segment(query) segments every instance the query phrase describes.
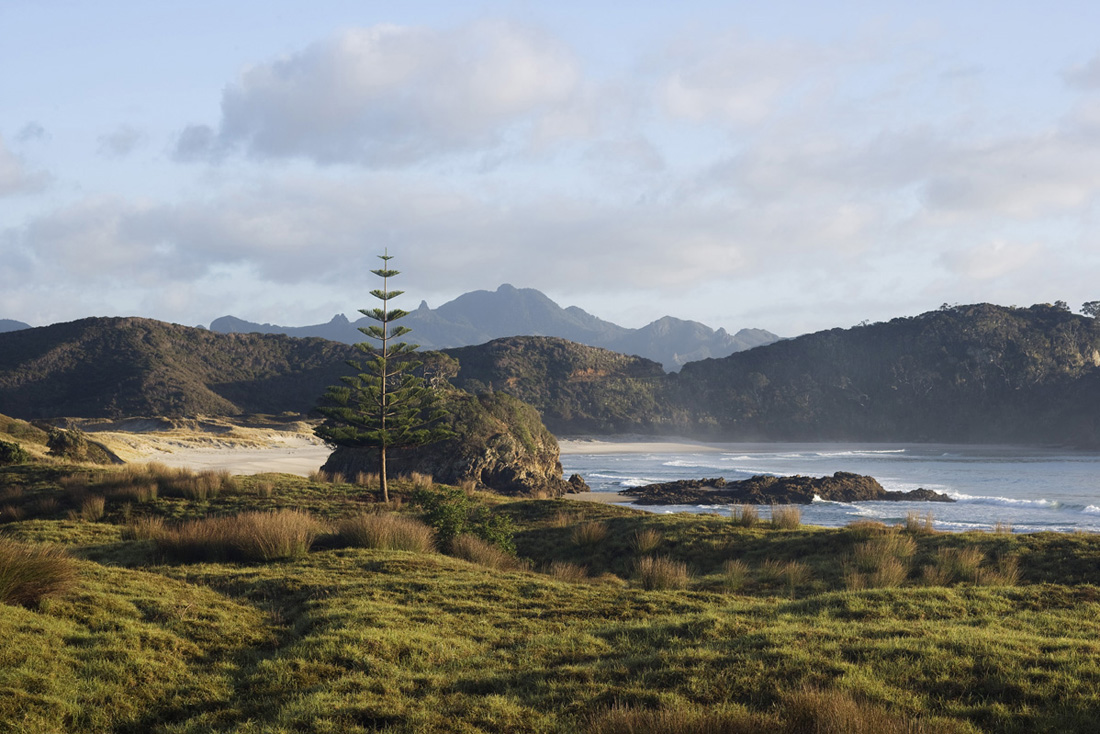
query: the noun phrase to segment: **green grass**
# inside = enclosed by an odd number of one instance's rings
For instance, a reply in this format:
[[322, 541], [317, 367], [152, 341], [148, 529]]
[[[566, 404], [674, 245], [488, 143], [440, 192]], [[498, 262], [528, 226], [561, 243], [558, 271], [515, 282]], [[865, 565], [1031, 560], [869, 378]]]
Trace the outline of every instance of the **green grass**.
[[[157, 496], [142, 502], [86, 490], [107, 500], [100, 521], [67, 517], [74, 508], [61, 469], [10, 467], [0, 471], [0, 493], [20, 506], [52, 499], [58, 507], [51, 517], [29, 516], [0, 525], [5, 542], [36, 549], [47, 542], [64, 548], [74, 575], [61, 592], [25, 606], [0, 603], [0, 731], [53, 732], [656, 732], [733, 731], [790, 732], [1089, 732], [1100, 703], [1100, 535], [912, 532], [864, 523], [850, 528], [776, 528], [708, 516], [655, 515], [589, 503], [473, 497], [486, 512], [508, 517], [516, 527], [517, 556], [500, 565], [463, 549], [461, 558], [415, 549], [355, 547], [337, 531], [342, 522], [417, 522], [421, 511], [411, 504], [383, 514], [364, 487], [273, 475], [239, 478], [237, 488], [205, 499]], [[276, 561], [217, 555], [178, 564], [156, 541], [183, 523], [236, 522], [248, 512], [268, 515], [294, 508], [331, 527], [311, 547]], [[634, 577], [641, 538], [657, 539], [661, 562], [685, 572], [677, 583], [651, 586]], [[889, 582], [850, 585], [851, 574], [881, 574], [889, 559], [903, 566], [904, 576]], [[605, 527], [598, 543], [574, 543], [573, 530], [589, 522]], [[412, 480], [393, 488], [397, 498], [414, 492]]]

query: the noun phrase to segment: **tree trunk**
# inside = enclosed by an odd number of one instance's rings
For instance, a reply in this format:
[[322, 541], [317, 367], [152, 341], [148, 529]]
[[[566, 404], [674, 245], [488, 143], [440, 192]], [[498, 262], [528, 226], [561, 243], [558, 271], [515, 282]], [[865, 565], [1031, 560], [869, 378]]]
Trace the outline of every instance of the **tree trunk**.
[[383, 502], [388, 505], [389, 501], [387, 475], [386, 460], [386, 449], [384, 445], [379, 448], [380, 466], [380, 488]]

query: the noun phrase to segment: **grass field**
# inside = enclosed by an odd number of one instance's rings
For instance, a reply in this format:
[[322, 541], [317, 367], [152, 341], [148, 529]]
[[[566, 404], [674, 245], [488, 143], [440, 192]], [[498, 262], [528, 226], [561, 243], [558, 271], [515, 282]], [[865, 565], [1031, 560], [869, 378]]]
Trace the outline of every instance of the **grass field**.
[[1100, 718], [1100, 539], [1087, 534], [938, 533], [866, 523], [837, 530], [697, 515], [657, 515], [592, 503], [471, 495], [462, 509], [514, 529], [515, 556], [465, 535], [433, 543], [411, 482], [397, 482], [392, 504], [379, 506], [370, 487], [280, 475], [200, 476], [162, 468], [149, 470], [23, 465], [0, 471], [0, 732], [1093, 732]]

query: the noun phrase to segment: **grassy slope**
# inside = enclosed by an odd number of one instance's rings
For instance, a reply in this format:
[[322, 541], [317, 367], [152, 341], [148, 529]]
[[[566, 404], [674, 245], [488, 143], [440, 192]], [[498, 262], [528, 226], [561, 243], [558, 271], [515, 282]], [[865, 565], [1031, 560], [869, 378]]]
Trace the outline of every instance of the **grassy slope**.
[[[846, 591], [843, 561], [867, 535], [856, 530], [742, 528], [720, 518], [649, 515], [620, 508], [559, 501], [495, 502], [520, 525], [516, 544], [537, 570], [554, 560], [586, 566], [592, 579], [572, 583], [535, 571], [500, 572], [441, 555], [318, 546], [301, 560], [263, 565], [165, 563], [148, 541], [125, 540], [121, 524], [64, 519], [68, 501], [56, 467], [2, 471], [9, 503], [27, 502], [53, 511], [0, 526], [4, 534], [23, 541], [63, 543], [79, 559], [77, 587], [33, 610], [0, 605], [0, 675], [0, 730], [44, 732], [573, 731], [594, 727], [598, 713], [614, 706], [744, 717], [747, 711], [778, 727], [790, 719], [789, 696], [805, 687], [848, 692], [903, 719], [922, 718], [933, 731], [1090, 731], [1100, 703], [1100, 589], [1100, 538], [1088, 535], [918, 534], [912, 572], [901, 588]], [[329, 519], [353, 513], [370, 500], [362, 488], [270, 475], [243, 479], [236, 490], [208, 500], [160, 497], [130, 504], [109, 498], [104, 520], [152, 514], [179, 518], [283, 506], [305, 507]], [[1011, 553], [1021, 558], [1020, 581], [1003, 586], [924, 586], [917, 571], [944, 546], [981, 548], [989, 559]], [[647, 528], [659, 534], [655, 553], [691, 563], [696, 575], [686, 591], [646, 591], [630, 580], [636, 533]], [[587, 545], [573, 541], [575, 527], [592, 520], [606, 524], [607, 537]], [[748, 575], [733, 589], [721, 563], [734, 558], [746, 564]], [[806, 567], [793, 581], [768, 569], [792, 560]]]

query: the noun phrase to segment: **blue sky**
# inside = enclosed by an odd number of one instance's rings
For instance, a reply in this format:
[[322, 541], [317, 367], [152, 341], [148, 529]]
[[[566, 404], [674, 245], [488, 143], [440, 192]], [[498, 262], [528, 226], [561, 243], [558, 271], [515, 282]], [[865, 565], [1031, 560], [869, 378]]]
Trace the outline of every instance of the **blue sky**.
[[409, 308], [508, 282], [630, 327], [668, 314], [730, 329], [755, 326], [786, 335], [928, 311], [945, 302], [1019, 304], [1100, 299], [1100, 7], [1097, 3], [705, 2], [658, 3], [86, 2], [2, 0], [0, 14], [0, 316], [39, 325], [94, 315], [138, 315], [195, 325], [228, 313], [252, 320], [304, 325], [369, 306], [376, 253], [390, 249]]

